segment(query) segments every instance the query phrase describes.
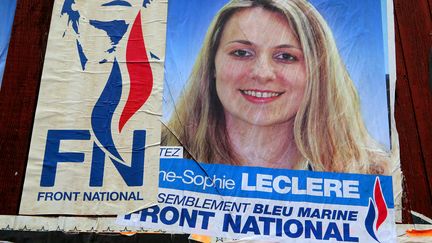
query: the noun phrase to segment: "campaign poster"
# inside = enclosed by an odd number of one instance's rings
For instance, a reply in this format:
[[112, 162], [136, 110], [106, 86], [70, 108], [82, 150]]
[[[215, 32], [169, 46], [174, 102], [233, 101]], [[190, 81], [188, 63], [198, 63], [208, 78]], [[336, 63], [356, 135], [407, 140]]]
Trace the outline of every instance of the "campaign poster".
[[158, 205], [118, 217], [119, 224], [169, 230], [175, 232], [207, 235], [226, 239], [273, 240], [277, 242], [395, 242], [395, 209], [391, 174], [400, 166], [392, 153], [394, 146], [390, 112], [391, 80], [394, 68], [389, 66], [389, 56], [387, 28], [387, 1], [363, 1], [329, 0], [256, 1], [252, 0], [216, 1], [189, 0], [185, 1], [170, 1], [168, 7], [167, 38], [161, 145], [183, 147], [183, 158], [172, 158], [175, 149], [161, 151]]
[[137, 0], [96, 1], [72, 0], [56, 0], [54, 5], [30, 148], [26, 174], [20, 209], [20, 214], [34, 215], [41, 214], [102, 215], [112, 215], [129, 212], [154, 203], [157, 195], [159, 163], [160, 120], [162, 112], [163, 67], [164, 61], [167, 4], [161, 1]]

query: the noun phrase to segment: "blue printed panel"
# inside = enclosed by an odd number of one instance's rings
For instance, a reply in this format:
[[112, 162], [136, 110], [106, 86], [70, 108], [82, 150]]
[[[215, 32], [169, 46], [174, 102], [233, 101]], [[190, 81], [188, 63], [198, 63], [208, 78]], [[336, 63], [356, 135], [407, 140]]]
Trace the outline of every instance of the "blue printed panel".
[[392, 188], [392, 180], [390, 176], [385, 176], [306, 171], [264, 168], [258, 167], [246, 167], [215, 164], [206, 164], [184, 159], [161, 159], [159, 179], [161, 188], [174, 189], [236, 197], [269, 199], [285, 201], [310, 202], [314, 203], [365, 206], [369, 206], [369, 198], [373, 196], [375, 181], [379, 179], [385, 201], [388, 208], [394, 208]]

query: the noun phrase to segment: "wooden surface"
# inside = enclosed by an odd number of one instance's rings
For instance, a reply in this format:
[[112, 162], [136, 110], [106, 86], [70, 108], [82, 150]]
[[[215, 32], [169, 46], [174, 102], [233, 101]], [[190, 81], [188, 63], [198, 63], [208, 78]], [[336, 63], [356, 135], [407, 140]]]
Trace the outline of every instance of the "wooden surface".
[[20, 196], [24, 180], [26, 164], [29, 148], [31, 134], [39, 87], [48, 35], [53, 3], [53, 0], [46, 1], [22, 0], [18, 0], [6, 64], [0, 95], [0, 194], [1, 201], [0, 206], [0, 214], [17, 214], [19, 206]]
[[432, 46], [432, 18], [430, 1], [424, 0], [407, 1], [403, 0], [394, 0], [395, 13], [396, 51], [397, 73], [395, 115], [397, 128], [399, 135], [401, 166], [404, 177], [403, 218], [406, 223], [412, 223], [410, 209], [432, 218], [432, 213], [432, 109], [432, 87], [429, 87], [428, 78], [429, 78], [428, 63], [429, 53]]
[[[402, 169], [404, 174], [403, 219], [405, 223], [412, 223], [410, 209], [432, 218], [432, 87], [429, 87], [428, 59], [432, 41], [432, 25], [431, 2], [427, 0], [394, 0], [395, 12], [397, 76], [395, 115], [397, 128], [399, 133]], [[12, 35], [0, 97], [0, 155], [0, 214], [14, 215], [18, 213], [19, 203], [24, 178], [33, 121], [47, 40], [52, 8], [53, 0], [36, 1], [32, 0], [18, 0], [16, 15], [12, 31]]]

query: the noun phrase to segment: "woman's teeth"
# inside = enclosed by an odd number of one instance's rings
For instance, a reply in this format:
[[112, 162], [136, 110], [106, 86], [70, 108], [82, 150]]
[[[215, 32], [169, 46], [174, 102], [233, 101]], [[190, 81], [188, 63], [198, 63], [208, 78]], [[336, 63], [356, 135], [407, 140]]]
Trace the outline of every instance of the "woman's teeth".
[[259, 98], [269, 98], [278, 96], [282, 94], [281, 92], [267, 92], [259, 91], [245, 90], [241, 90], [242, 93], [247, 95]]

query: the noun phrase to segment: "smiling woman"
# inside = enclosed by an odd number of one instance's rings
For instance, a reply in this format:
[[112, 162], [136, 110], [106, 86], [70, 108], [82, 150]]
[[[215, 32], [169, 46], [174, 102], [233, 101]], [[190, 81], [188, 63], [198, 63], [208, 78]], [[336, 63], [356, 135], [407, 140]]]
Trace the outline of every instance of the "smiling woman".
[[177, 102], [175, 111], [164, 129], [162, 144], [184, 146], [189, 156], [197, 161], [238, 165], [296, 169], [312, 169], [318, 171], [329, 171], [384, 174], [388, 173], [388, 155], [368, 133], [361, 117], [358, 95], [339, 55], [331, 31], [322, 17], [307, 1], [301, 0], [284, 1], [280, 0], [233, 0], [223, 7], [215, 17], [207, 33], [203, 46], [192, 71], [186, 90]]

